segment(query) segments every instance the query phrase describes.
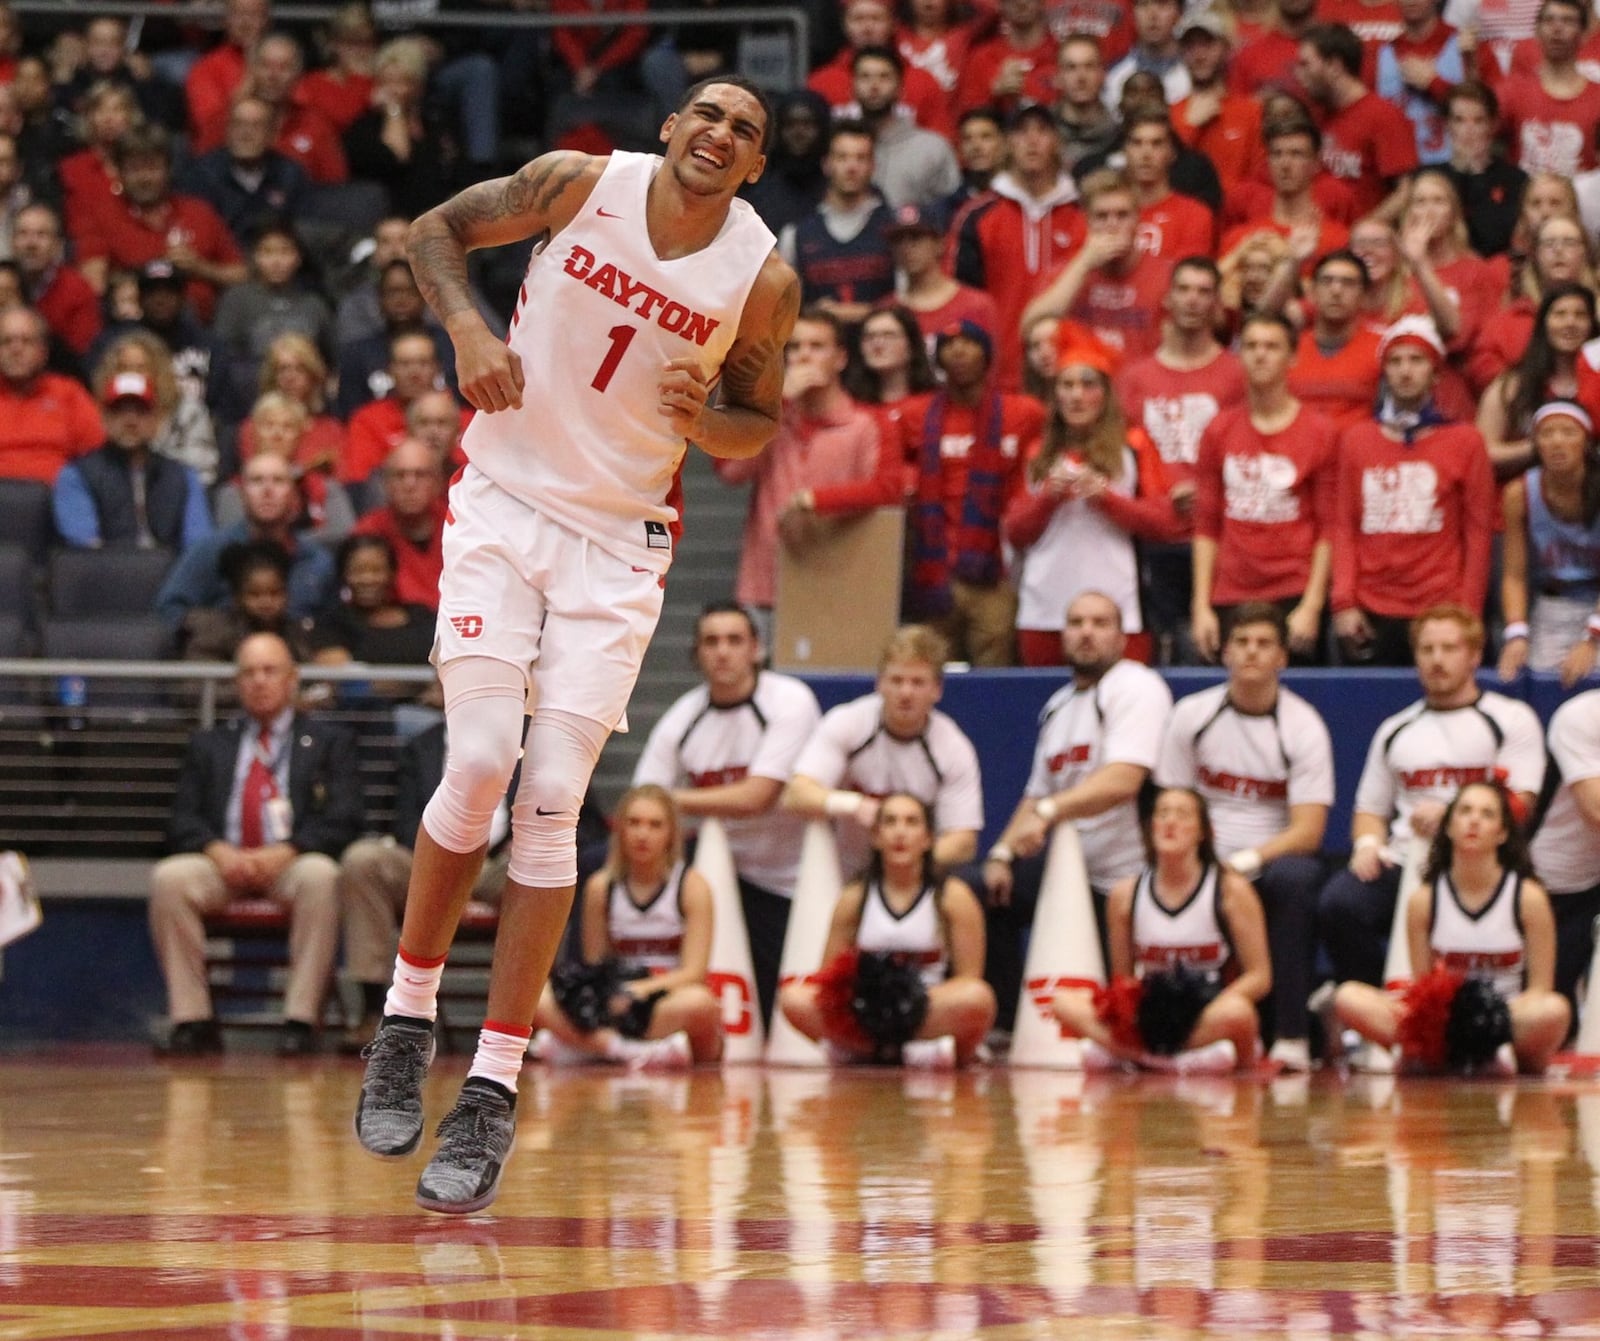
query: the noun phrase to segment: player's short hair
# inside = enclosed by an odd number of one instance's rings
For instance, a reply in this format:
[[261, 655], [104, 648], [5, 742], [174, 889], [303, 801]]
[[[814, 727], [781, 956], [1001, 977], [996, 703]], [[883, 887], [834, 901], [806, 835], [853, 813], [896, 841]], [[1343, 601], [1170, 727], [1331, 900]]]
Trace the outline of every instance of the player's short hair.
[[685, 93], [678, 106], [679, 113], [686, 110], [712, 85], [722, 84], [738, 88], [754, 97], [763, 111], [764, 123], [760, 148], [763, 155], [769, 150], [775, 130], [775, 119], [770, 99], [760, 86], [745, 76], [729, 73], [724, 73], [707, 77], [693, 84]]
[[1312, 273], [1313, 282], [1320, 277], [1324, 269], [1330, 264], [1341, 263], [1352, 265], [1357, 269], [1364, 289], [1369, 288], [1371, 283], [1370, 274], [1364, 260], [1352, 250], [1348, 248], [1340, 248], [1325, 253], [1315, 263]]
[[707, 619], [719, 615], [734, 615], [743, 618], [753, 639], [759, 639], [759, 633], [753, 616], [747, 607], [734, 600], [725, 599], [706, 603], [697, 616], [694, 629], [693, 643], [697, 646], [702, 635], [702, 626]]
[[914, 624], [900, 627], [891, 636], [885, 645], [878, 664], [880, 674], [893, 662], [914, 661], [929, 665], [934, 671], [937, 678], [942, 681], [944, 664], [948, 657], [949, 649], [947, 641], [937, 630], [928, 625]]
[[1413, 619], [1409, 627], [1409, 637], [1411, 648], [1415, 651], [1424, 625], [1429, 622], [1442, 621], [1454, 622], [1460, 627], [1467, 642], [1476, 651], [1482, 651], [1486, 635], [1481, 617], [1460, 602], [1445, 602], [1428, 607]]
[[1198, 271], [1211, 277], [1214, 282], [1221, 285], [1221, 270], [1212, 258], [1202, 255], [1190, 255], [1180, 259], [1174, 264], [1169, 281], [1169, 290], [1180, 271]]
[[[1301, 43], [1310, 46], [1323, 61], [1337, 61], [1350, 75], [1359, 75], [1363, 67], [1363, 48], [1360, 40], [1349, 26], [1341, 23], [1316, 23], [1309, 26], [1300, 38]], [[1578, 3], [1578, 0], [1545, 0], [1545, 3]]]
[[1233, 608], [1226, 622], [1225, 640], [1237, 629], [1250, 625], [1267, 624], [1272, 627], [1280, 646], [1288, 647], [1288, 630], [1286, 616], [1277, 604], [1266, 601], [1246, 601]]

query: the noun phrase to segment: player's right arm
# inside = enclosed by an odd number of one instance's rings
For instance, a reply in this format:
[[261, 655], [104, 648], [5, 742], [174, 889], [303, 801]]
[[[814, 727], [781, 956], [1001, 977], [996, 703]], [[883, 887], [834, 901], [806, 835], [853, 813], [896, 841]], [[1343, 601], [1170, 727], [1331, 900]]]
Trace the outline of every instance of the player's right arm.
[[587, 200], [606, 165], [606, 158], [558, 150], [538, 157], [512, 175], [475, 184], [417, 218], [408, 229], [407, 253], [420, 290], [453, 340], [460, 391], [476, 409], [487, 412], [520, 407], [523, 378], [520, 360], [485, 324], [472, 301], [466, 259], [470, 251], [554, 234], [568, 224]]

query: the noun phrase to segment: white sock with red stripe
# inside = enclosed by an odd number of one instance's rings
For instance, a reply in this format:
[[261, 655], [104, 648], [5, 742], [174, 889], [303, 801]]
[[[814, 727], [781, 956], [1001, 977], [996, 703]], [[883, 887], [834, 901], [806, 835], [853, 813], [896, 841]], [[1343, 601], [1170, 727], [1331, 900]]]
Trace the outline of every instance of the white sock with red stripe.
[[432, 1022], [437, 1016], [437, 994], [446, 957], [424, 958], [409, 954], [402, 945], [397, 955], [393, 980], [385, 1001], [385, 1014], [402, 1016]]
[[498, 1083], [514, 1094], [532, 1033], [530, 1028], [487, 1019], [481, 1030], [468, 1078], [481, 1077]]

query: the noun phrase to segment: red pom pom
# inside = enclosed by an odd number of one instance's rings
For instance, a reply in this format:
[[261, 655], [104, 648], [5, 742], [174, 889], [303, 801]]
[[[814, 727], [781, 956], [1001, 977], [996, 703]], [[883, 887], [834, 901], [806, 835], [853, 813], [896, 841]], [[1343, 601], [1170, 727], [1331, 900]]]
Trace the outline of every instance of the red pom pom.
[[841, 952], [810, 979], [818, 988], [817, 1001], [823, 1020], [825, 1036], [831, 1041], [857, 1053], [872, 1054], [876, 1046], [857, 1021], [852, 1005], [858, 969], [859, 953], [854, 946]]
[[1402, 999], [1403, 1015], [1397, 1031], [1398, 1041], [1405, 1056], [1431, 1069], [1445, 1069], [1448, 1061], [1447, 1031], [1453, 999], [1465, 980], [1463, 975], [1442, 967], [1438, 967], [1407, 985]]
[[1139, 1008], [1143, 993], [1143, 981], [1132, 976], [1116, 976], [1106, 985], [1095, 988], [1093, 1003], [1097, 1016], [1107, 1027], [1117, 1044], [1129, 1050], [1142, 1051], [1144, 1046], [1138, 1023]]

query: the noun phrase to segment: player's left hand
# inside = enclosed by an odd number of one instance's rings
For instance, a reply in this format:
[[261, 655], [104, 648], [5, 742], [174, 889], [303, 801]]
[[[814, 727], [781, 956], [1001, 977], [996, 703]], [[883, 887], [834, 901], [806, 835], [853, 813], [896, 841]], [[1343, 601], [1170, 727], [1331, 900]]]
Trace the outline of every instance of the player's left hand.
[[690, 358], [678, 358], [670, 361], [665, 367], [660, 381], [659, 410], [675, 431], [689, 438], [709, 397], [709, 383], [697, 360]]

